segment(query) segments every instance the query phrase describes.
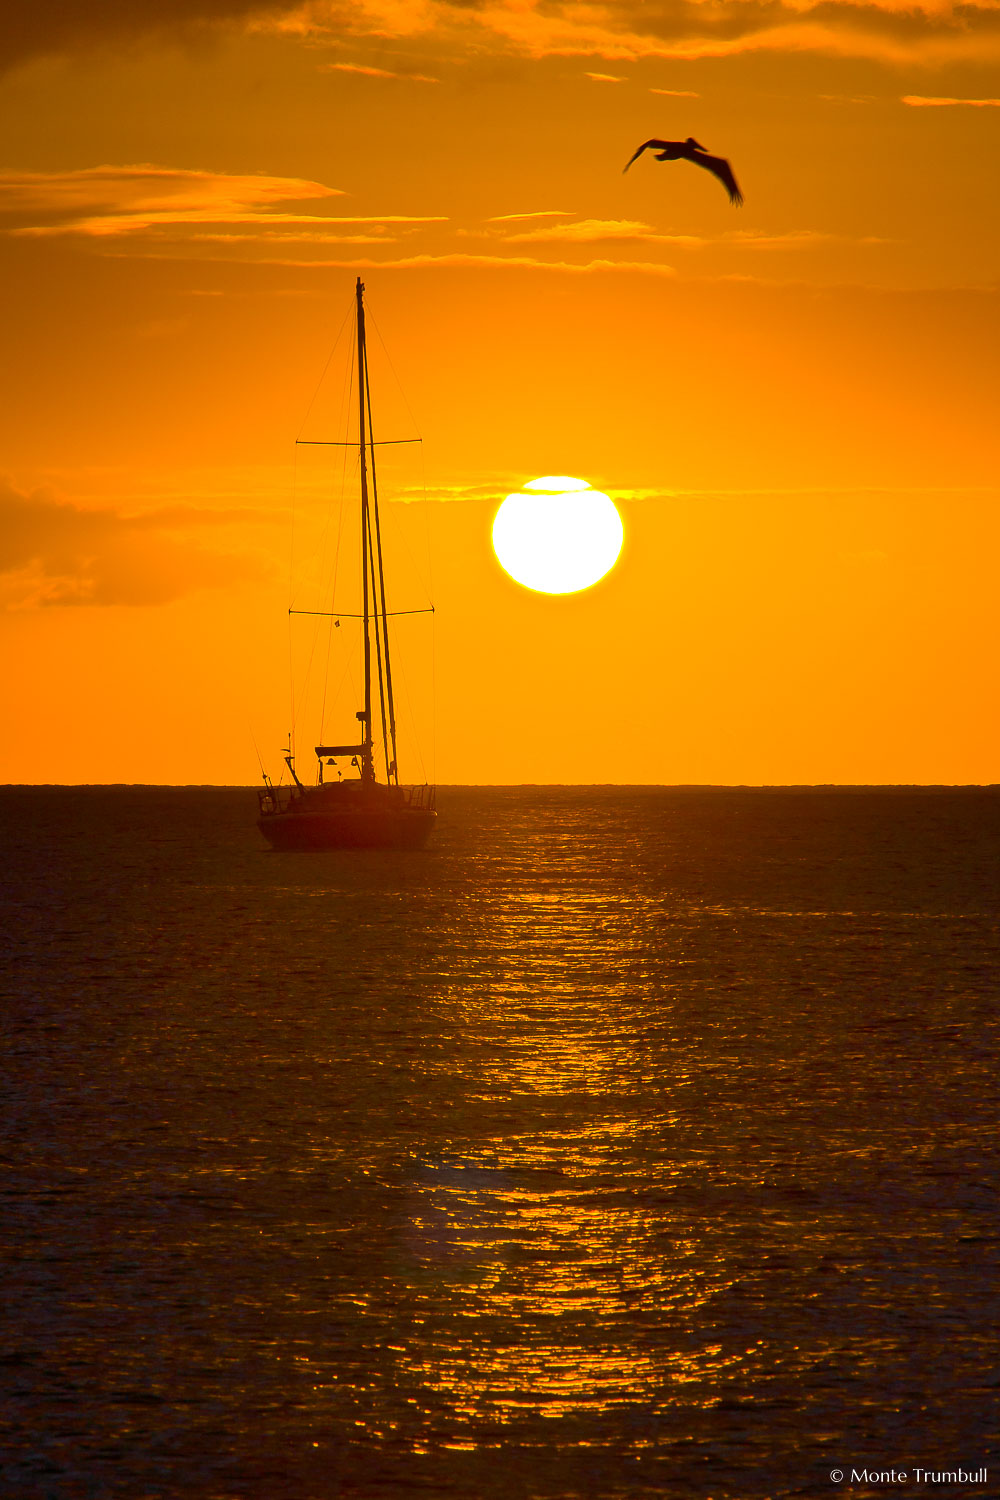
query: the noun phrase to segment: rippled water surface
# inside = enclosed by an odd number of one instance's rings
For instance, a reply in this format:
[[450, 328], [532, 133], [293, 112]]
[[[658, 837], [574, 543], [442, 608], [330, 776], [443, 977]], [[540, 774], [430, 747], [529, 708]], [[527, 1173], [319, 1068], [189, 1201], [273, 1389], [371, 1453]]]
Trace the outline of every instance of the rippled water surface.
[[[247, 1497], [280, 1500], [437, 1495], [466, 1500], [829, 1495], [831, 1469], [997, 1465], [995, 1155], [1000, 793], [698, 791], [642, 789], [443, 789], [434, 844], [422, 853], [271, 854], [254, 829], [255, 794], [237, 789], [0, 789], [7, 872], [4, 906], [2, 1494], [20, 1497]], [[1000, 1493], [999, 1487], [936, 1485], [934, 1493]]]

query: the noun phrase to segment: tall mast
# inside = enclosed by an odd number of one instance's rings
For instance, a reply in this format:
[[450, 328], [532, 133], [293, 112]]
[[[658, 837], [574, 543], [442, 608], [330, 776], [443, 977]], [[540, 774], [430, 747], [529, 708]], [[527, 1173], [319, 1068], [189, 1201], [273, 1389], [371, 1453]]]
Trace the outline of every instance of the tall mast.
[[[378, 664], [383, 743], [387, 770], [387, 780], [398, 784], [397, 743], [390, 657], [390, 646], [378, 499], [369, 377], [366, 364], [365, 378], [369, 441], [371, 446], [371, 509], [374, 519], [374, 527], [370, 529], [370, 544], [373, 531], [375, 547], [372, 556], [372, 586], [375, 615], [376, 653]], [[375, 568], [377, 558], [377, 577]]]
[[363, 623], [364, 687], [362, 780], [374, 780], [371, 703], [371, 657], [368, 580], [369, 574], [369, 511], [366, 446], [365, 398], [366, 394], [366, 347], [362, 280], [358, 275], [356, 284], [359, 415], [359, 444], [361, 487], [361, 550], [363, 593]]

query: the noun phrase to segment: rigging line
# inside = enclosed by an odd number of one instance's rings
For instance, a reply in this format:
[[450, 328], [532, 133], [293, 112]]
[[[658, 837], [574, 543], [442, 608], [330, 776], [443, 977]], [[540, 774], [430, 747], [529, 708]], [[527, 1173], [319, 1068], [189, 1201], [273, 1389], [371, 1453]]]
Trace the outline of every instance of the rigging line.
[[305, 674], [303, 685], [303, 698], [307, 697], [312, 680], [312, 676], [318, 638], [318, 632], [313, 632], [306, 663]]
[[[373, 494], [381, 608], [381, 626], [384, 643], [385, 666], [389, 713], [389, 727], [393, 753], [392, 763], [396, 768], [396, 780], [398, 785], [398, 753], [391, 669], [387, 611], [380, 524], [380, 514], [378, 504], [375, 458], [373, 450], [371, 456], [372, 490]], [[366, 351], [364, 376], [367, 407], [369, 441], [372, 435], [372, 415], [368, 364]], [[389, 763], [386, 749], [387, 769]], [[383, 736], [385, 724], [383, 716]]]
[[[294, 553], [297, 477], [298, 455], [294, 454], [292, 492], [290, 501], [291, 509], [288, 570], [288, 596], [291, 601], [294, 597]], [[295, 687], [294, 680], [292, 626], [289, 618], [287, 635], [289, 702], [289, 721], [294, 732], [295, 716]], [[289, 616], [292, 611], [289, 605]]]
[[[339, 563], [344, 523], [344, 499], [348, 453], [345, 444], [342, 464], [338, 516], [338, 525], [334, 556], [332, 582], [330, 592], [331, 597], [335, 597], [339, 574]], [[320, 719], [320, 740], [324, 741], [330, 674], [334, 620], [332, 614], [328, 631], [326, 658], [324, 672]], [[348, 411], [353, 390], [354, 361], [354, 347], [341, 396], [340, 423], [344, 421], [345, 406]]]
[[422, 750], [417, 722], [409, 687], [409, 681], [405, 666], [405, 658], [398, 648], [398, 638], [396, 638], [396, 656], [399, 667], [399, 676], [402, 682], [404, 697], [409, 718], [409, 723], [413, 745], [416, 752], [424, 782], [428, 781], [425, 762]]
[[[349, 313], [343, 322], [335, 344], [328, 358], [319, 382], [310, 400], [306, 415], [303, 419], [303, 426], [308, 417], [325, 380], [331, 362], [342, 338]], [[314, 554], [313, 561], [314, 567], [318, 567], [319, 571], [316, 581], [320, 583], [323, 563], [326, 556], [326, 545], [330, 530], [331, 514], [326, 510], [321, 547], [318, 553]], [[353, 380], [353, 375], [355, 352], [352, 344], [345, 380], [349, 387]], [[344, 420], [344, 397], [342, 393], [339, 425], [344, 430], [349, 430]], [[294, 441], [296, 447], [302, 445], [298, 433]], [[299, 458], [296, 453], [296, 465]]]
[[[364, 619], [363, 614], [336, 610], [328, 611], [291, 609], [287, 612], [291, 615], [298, 615], [354, 619]], [[387, 618], [393, 618], [400, 616], [423, 614], [432, 614], [436, 612], [434, 606], [424, 608], [386, 612]]]
[[430, 621], [430, 776], [435, 784], [438, 784], [438, 632], [436, 618]]
[[[430, 688], [430, 764], [430, 774], [436, 779], [436, 764], [438, 760], [438, 747], [436, 739], [436, 622], [433, 618], [430, 622]], [[403, 405], [415, 429], [420, 433], [420, 426], [409, 403], [387, 345], [369, 304], [367, 313], [384, 356], [403, 401]], [[424, 509], [424, 523], [427, 527], [427, 599], [433, 601], [433, 569], [430, 563], [430, 544], [429, 517]], [[417, 438], [420, 445], [420, 475], [425, 505], [427, 500], [427, 467], [424, 455], [423, 438]], [[393, 612], [402, 615], [416, 614], [424, 615], [436, 613], [431, 602], [429, 609], [400, 609]], [[403, 674], [403, 686], [412, 718], [412, 706], [409, 702], [409, 689]], [[423, 763], [423, 755], [420, 750], [420, 741], [417, 741], [417, 751], [425, 778], [427, 773]], [[390, 616], [384, 615], [385, 625]]]
[[[356, 442], [335, 440], [307, 440], [296, 438], [296, 446], [330, 446], [352, 448], [357, 446]], [[387, 440], [378, 440], [374, 444], [369, 440], [369, 447], [391, 445], [411, 444], [415, 443], [422, 444], [422, 437]]]
[[421, 473], [422, 499], [424, 507], [424, 526], [428, 584], [428, 599], [434, 599], [434, 586], [432, 552], [430, 532], [430, 516], [427, 506], [426, 460], [425, 452], [421, 446]]
[[[368, 305], [368, 315], [376, 334], [401, 396], [405, 407], [415, 429], [419, 432], [420, 427], [409, 404], [404, 388], [393, 363], [392, 359], [376, 319]], [[422, 438], [418, 438], [410, 441], [422, 442]]]
[[360, 692], [354, 675], [350, 653], [345, 656], [344, 666], [340, 676], [334, 698], [335, 702], [339, 701], [344, 688], [345, 681], [349, 681], [352, 700], [357, 702], [360, 697]]
[[[420, 426], [408, 401], [403, 385], [388, 349], [370, 305], [366, 305], [367, 311], [367, 318], [375, 331], [375, 336], [381, 346], [388, 367], [393, 374], [393, 379], [396, 383], [396, 388], [402, 398], [406, 413], [415, 429], [420, 433]], [[420, 443], [420, 473], [424, 502], [427, 498], [427, 472], [426, 459], [424, 459], [423, 438], [418, 437], [400, 441], [409, 441], [409, 443]], [[427, 600], [433, 600], [433, 574], [429, 564], [427, 568], [427, 582], [423, 584], [427, 591]], [[420, 564], [416, 568], [420, 572]]]
[[[309, 402], [298, 432], [300, 432], [308, 419], [318, 394], [337, 349], [353, 310], [353, 300], [345, 314], [339, 330]], [[300, 440], [297, 435], [296, 442]]]
[[[399, 516], [409, 514], [410, 501], [404, 499], [397, 504], [389, 503], [386, 516], [387, 534], [390, 538], [390, 547], [395, 546], [400, 556], [409, 562], [419, 585], [419, 592], [423, 592], [428, 602], [428, 606], [433, 609], [433, 594], [429, 567], [425, 569], [423, 558], [414, 544], [415, 534], [409, 522], [404, 525]], [[424, 509], [424, 533], [429, 549], [429, 534], [427, 528], [427, 513]], [[424, 484], [424, 496], [426, 499], [426, 485]]]
[[371, 650], [369, 612], [369, 499], [367, 473], [366, 420], [363, 379], [363, 363], [365, 356], [365, 337], [363, 284], [359, 275], [357, 280], [355, 297], [358, 382], [359, 463], [361, 498], [360, 524], [362, 603], [363, 616], [362, 641], [363, 675], [364, 684], [362, 780], [374, 779], [374, 760], [372, 742], [371, 693]]
[[331, 617], [328, 623], [327, 631], [326, 650], [323, 672], [323, 687], [320, 712], [320, 741], [325, 742], [325, 728], [327, 701], [329, 688], [330, 666], [332, 651], [333, 632], [335, 627], [334, 621]]
[[247, 725], [250, 735], [260, 767], [262, 775], [266, 778], [266, 770], [260, 752], [258, 744], [254, 735], [252, 725], [248, 719]]
[[299, 458], [297, 452], [292, 455], [293, 470], [289, 503], [290, 514], [289, 521], [288, 580], [288, 595], [290, 604], [294, 602], [295, 529]]
[[[375, 607], [375, 641], [383, 746], [387, 783], [390, 779], [389, 771], [390, 763], [388, 748], [385, 685], [383, 673], [383, 657], [381, 633], [379, 627], [379, 598], [376, 591], [377, 585], [375, 573], [375, 558], [372, 543], [372, 531], [369, 525], [368, 536], [368, 556], [371, 575], [373, 603]], [[377, 501], [375, 513], [377, 519]]]
[[[328, 564], [333, 517], [332, 507], [327, 506], [324, 510], [320, 543], [314, 562], [314, 576], [316, 587], [325, 592], [324, 581], [328, 575]], [[317, 650], [320, 643], [318, 635], [313, 635], [309, 651], [303, 692], [311, 689]], [[321, 713], [324, 718], [328, 685], [329, 658], [331, 642], [328, 638], [325, 665], [322, 678]], [[354, 356], [352, 348], [352, 356], [347, 377], [349, 388], [353, 389]], [[340, 528], [342, 528], [343, 514], [341, 505], [335, 554], [335, 560], [339, 553]], [[335, 584], [329, 589], [332, 594]]]
[[[340, 503], [338, 522], [338, 531], [331, 591], [331, 597], [335, 597], [339, 573], [339, 561], [344, 521], [344, 499], [346, 487], [346, 475], [348, 459], [348, 448], [345, 444], [341, 470]], [[345, 382], [345, 388], [342, 394], [340, 420], [343, 424], [343, 430], [349, 430], [345, 413], [349, 413], [353, 392], [355, 361], [355, 351], [352, 344], [350, 364]]]
[[366, 345], [362, 357], [359, 353], [359, 392], [367, 418], [367, 435], [371, 460], [371, 509], [374, 514], [379, 566], [377, 579], [375, 569], [375, 555], [370, 519], [367, 537], [367, 565], [371, 567], [372, 601], [375, 617], [375, 638], [382, 734], [387, 783], [391, 781], [387, 731], [386, 700], [386, 684], [389, 680], [389, 695], [390, 715], [392, 711], [391, 682], [389, 678], [388, 643], [385, 639], [385, 677], [383, 673], [383, 633], [384, 619], [380, 622], [380, 611], [384, 618], [385, 604], [381, 551], [375, 458], [372, 443], [372, 421]]
[[[391, 371], [408, 416], [419, 434], [420, 428], [405, 391], [380, 328], [369, 304], [366, 304], [368, 319], [374, 329], [383, 353]], [[426, 469], [425, 456], [422, 444], [422, 435], [408, 441], [421, 443], [421, 477], [424, 501], [426, 502]], [[429, 602], [433, 598], [433, 573], [428, 556], [428, 564], [426, 589]]]
[[[353, 301], [344, 316], [334, 344], [328, 356], [319, 380], [314, 390], [299, 430], [300, 434], [311, 412], [326, 378], [328, 371], [349, 323], [353, 306]], [[325, 563], [328, 558], [332, 516], [328, 508], [325, 513], [320, 544], [314, 560], [314, 566], [317, 570], [315, 583], [321, 587]], [[318, 640], [314, 634], [310, 645], [302, 688], [302, 698], [308, 697], [313, 676], [313, 668]], [[289, 662], [291, 690], [294, 695], [294, 654], [290, 638], [289, 643]], [[354, 350], [352, 345], [348, 381], [353, 377]], [[325, 708], [326, 679], [324, 675], [324, 712]], [[296, 436], [296, 447], [300, 444]], [[295, 722], [293, 713], [293, 730]]]

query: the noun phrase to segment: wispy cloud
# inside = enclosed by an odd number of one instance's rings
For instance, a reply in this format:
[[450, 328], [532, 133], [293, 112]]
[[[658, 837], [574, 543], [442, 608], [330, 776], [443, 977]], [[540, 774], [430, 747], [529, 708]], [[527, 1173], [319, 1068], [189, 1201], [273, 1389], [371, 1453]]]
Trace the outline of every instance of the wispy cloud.
[[261, 175], [241, 175], [139, 164], [118, 166], [106, 165], [66, 172], [0, 172], [0, 211], [14, 232], [40, 234], [69, 232], [93, 235], [120, 234], [170, 225], [217, 223], [289, 223], [305, 218], [316, 221], [323, 216], [287, 213], [274, 205], [340, 197], [342, 190], [307, 180]]
[[403, 73], [369, 65], [349, 63], [329, 63], [320, 65], [320, 71], [342, 72], [380, 79], [411, 81], [427, 83], [440, 83], [439, 78], [417, 73]]
[[620, 83], [627, 80], [624, 76], [588, 71], [583, 75], [595, 82]]
[[694, 245], [705, 243], [697, 238], [659, 233], [651, 226], [640, 221], [584, 219], [571, 222], [549, 224], [505, 236], [507, 243], [557, 242], [584, 243], [617, 240], [640, 240]]
[[[736, 247], [757, 250], [772, 250], [805, 249], [836, 240], [843, 241], [844, 237], [818, 231], [802, 230], [771, 234], [761, 231], [737, 231], [726, 232], [719, 241]], [[857, 243], [882, 243], [873, 239], [867, 238]]]
[[709, 237], [663, 232], [641, 221], [615, 220], [578, 220], [572, 222], [540, 225], [536, 228], [503, 235], [503, 244], [547, 243], [586, 244], [604, 241], [631, 240], [671, 245], [679, 248], [698, 249], [710, 247], [729, 249], [760, 251], [809, 249], [831, 242], [873, 245], [888, 243], [876, 236], [853, 237], [806, 229], [769, 233], [763, 230], [731, 230]]
[[237, 227], [244, 233], [266, 234], [292, 226], [321, 236], [321, 230], [342, 238], [344, 226], [411, 225], [441, 221], [439, 216], [340, 216], [292, 211], [278, 205], [343, 197], [342, 190], [309, 180], [261, 175], [239, 175], [143, 164], [120, 166], [102, 166], [61, 173], [0, 171], [0, 223], [7, 233], [32, 236], [77, 235], [96, 238], [194, 230], [199, 226]]
[[1000, 107], [1000, 98], [985, 98], [981, 99], [949, 97], [936, 97], [913, 95], [901, 96], [901, 102], [906, 105], [916, 107], [939, 107], [966, 106], [978, 108], [989, 107]]
[[489, 481], [441, 482], [417, 485], [395, 485], [389, 503], [438, 503], [489, 502], [495, 505], [498, 499], [518, 484], [518, 479], [509, 474], [498, 474]]
[[524, 220], [548, 217], [571, 217], [573, 211], [547, 210], [534, 211], [493, 216], [486, 221], [490, 223], [497, 223], [507, 221]]
[[657, 95], [680, 98], [701, 98], [700, 94], [696, 92], [666, 89], [651, 87], [649, 92]]
[[[368, 245], [396, 243], [398, 236], [379, 233], [366, 234], [332, 233], [309, 229], [277, 233], [268, 233], [266, 243], [270, 245], [277, 243], [344, 244], [363, 244]], [[198, 231], [187, 237], [186, 243], [213, 243], [246, 244], [248, 237], [246, 233], [235, 233]], [[331, 220], [323, 219], [317, 223], [329, 224]]]
[[674, 268], [663, 263], [598, 259], [577, 263], [547, 260], [525, 256], [510, 256], [455, 252], [440, 254], [421, 254], [393, 259], [356, 258], [335, 260], [307, 260], [271, 257], [255, 260], [254, 265], [268, 265], [286, 268], [322, 270], [347, 267], [358, 270], [492, 269], [517, 270], [536, 270], [577, 275], [604, 273], [637, 273], [671, 277], [677, 275]]
[[4, 483], [0, 488], [0, 599], [10, 608], [62, 605], [120, 605], [143, 606], [164, 604], [202, 589], [222, 587], [270, 576], [271, 569], [260, 557], [207, 549], [188, 535], [209, 525], [223, 527], [262, 519], [258, 513], [245, 510], [204, 510], [188, 505], [173, 505], [132, 517], [113, 507], [80, 508], [44, 490], [27, 495]]

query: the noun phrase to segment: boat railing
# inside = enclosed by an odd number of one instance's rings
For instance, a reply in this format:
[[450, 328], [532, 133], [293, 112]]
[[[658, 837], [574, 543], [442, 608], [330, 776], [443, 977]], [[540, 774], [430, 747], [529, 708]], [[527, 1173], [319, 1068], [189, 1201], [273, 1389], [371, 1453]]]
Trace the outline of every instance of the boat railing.
[[[294, 788], [277, 788], [269, 783], [258, 790], [260, 816], [274, 816], [288, 812], [292, 802], [297, 799]], [[393, 794], [408, 808], [419, 811], [434, 812], [436, 804], [436, 787], [428, 784], [400, 786]], [[345, 784], [360, 787], [361, 782]]]
[[291, 793], [289, 788], [283, 793], [269, 783], [264, 788], [258, 789], [259, 808], [261, 815], [275, 815], [287, 811]]

